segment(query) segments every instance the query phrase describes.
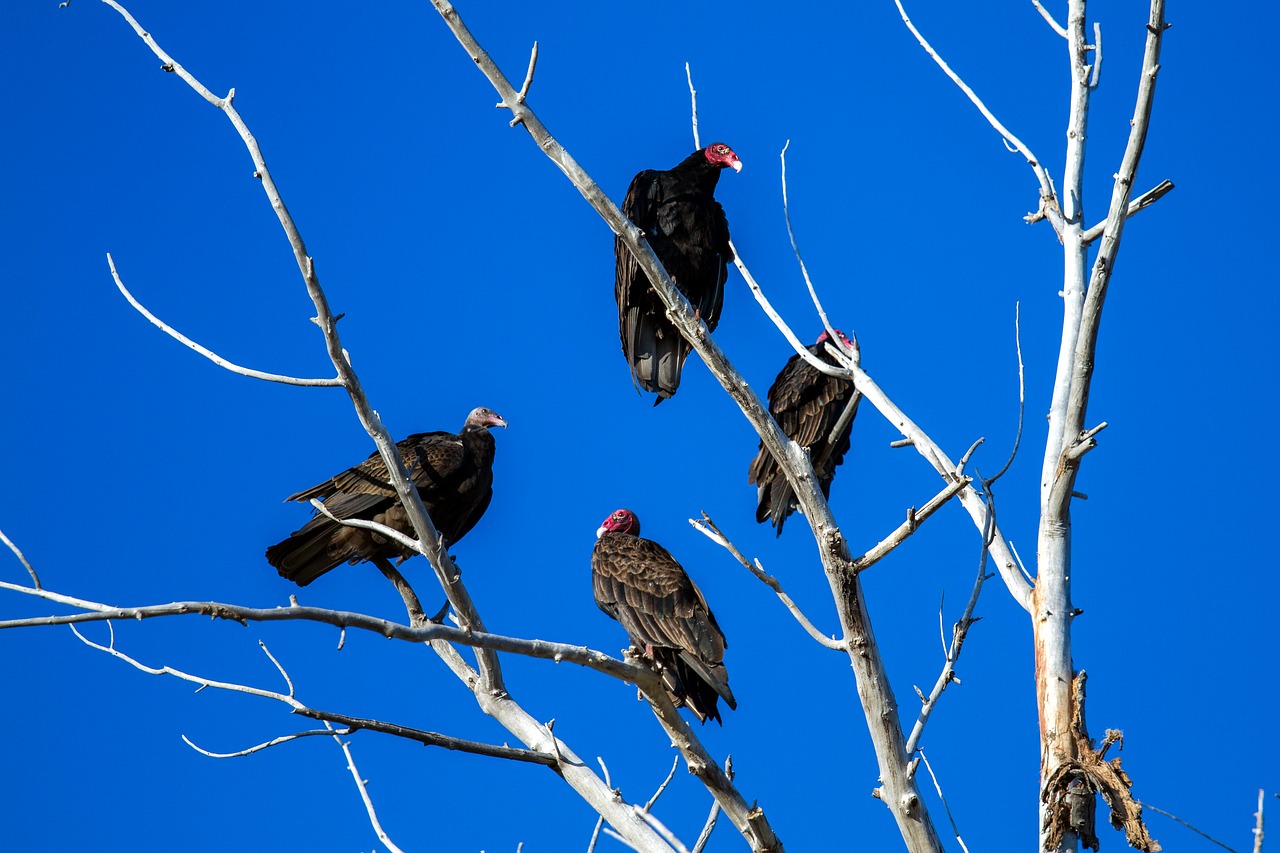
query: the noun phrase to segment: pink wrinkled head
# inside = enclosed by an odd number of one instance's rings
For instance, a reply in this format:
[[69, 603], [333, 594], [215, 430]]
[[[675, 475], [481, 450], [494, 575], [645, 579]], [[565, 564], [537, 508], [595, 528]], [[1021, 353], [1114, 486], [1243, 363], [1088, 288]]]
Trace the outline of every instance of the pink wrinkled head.
[[640, 532], [640, 523], [637, 517], [631, 510], [623, 508], [615, 511], [608, 516], [596, 532], [597, 538], [606, 533], [619, 533], [629, 535], [638, 536]]
[[731, 168], [736, 172], [740, 172], [743, 164], [733, 150], [727, 145], [723, 143], [714, 143], [704, 149], [704, 155], [709, 162], [722, 168]]
[[[835, 330], [837, 336], [842, 347], [847, 350], [852, 348], [852, 342], [845, 336], [843, 332], [839, 330]], [[818, 338], [817, 343], [820, 344], [830, 340], [830, 335], [824, 330]]]

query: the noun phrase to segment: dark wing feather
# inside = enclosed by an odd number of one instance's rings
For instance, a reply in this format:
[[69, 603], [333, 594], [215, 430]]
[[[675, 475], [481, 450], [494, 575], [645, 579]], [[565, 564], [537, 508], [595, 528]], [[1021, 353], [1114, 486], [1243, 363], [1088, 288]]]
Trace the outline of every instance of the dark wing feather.
[[[828, 495], [835, 472], [850, 447], [851, 422], [832, 443], [829, 438], [854, 391], [851, 382], [824, 374], [805, 363], [799, 355], [793, 355], [786, 363], [768, 392], [770, 410], [782, 431], [808, 451], [824, 495]], [[794, 495], [772, 456], [762, 444], [749, 469], [749, 482], [758, 486], [757, 522], [771, 519], [780, 536], [786, 518], [796, 507]], [[823, 345], [815, 344], [808, 349], [825, 362], [833, 363]]]
[[[728, 263], [732, 261], [727, 220], [720, 204], [712, 197], [719, 171], [708, 166], [704, 158], [692, 157], [670, 171], [643, 170], [632, 180], [620, 210], [643, 231], [659, 260], [711, 330], [715, 329], [720, 319]], [[666, 317], [666, 308], [621, 238], [615, 238], [615, 290], [622, 347], [636, 384], [642, 389], [658, 394], [658, 402], [674, 394], [679, 386], [681, 370], [691, 348]]]
[[[420, 496], [437, 529], [450, 545], [460, 540], [477, 522], [491, 501], [494, 442], [487, 429], [468, 429], [461, 436], [445, 432], [419, 433], [397, 443], [399, 453]], [[320, 513], [287, 539], [267, 549], [266, 557], [282, 576], [303, 586], [339, 565], [373, 559], [405, 559], [415, 553], [374, 532], [341, 525]], [[399, 504], [380, 455], [375, 453], [363, 462], [287, 500], [322, 498], [325, 508], [339, 519], [360, 519], [376, 521], [411, 537], [415, 535], [405, 509]]]
[[723, 662], [726, 640], [700, 590], [666, 549], [654, 542], [625, 534], [606, 533], [598, 539], [592, 555], [594, 597], [599, 607], [622, 624], [633, 644], [664, 666], [664, 679], [676, 705], [687, 705], [703, 720], [709, 717], [719, 719], [715, 697], [723, 698], [731, 708], [736, 707]]
[[[339, 492], [351, 494], [372, 494], [394, 497], [395, 491], [389, 480], [388, 470], [380, 454], [375, 451], [363, 462], [311, 488], [290, 496], [285, 500], [306, 502], [314, 498], [324, 498]], [[443, 461], [449, 447], [461, 448], [460, 437], [444, 431], [413, 434], [396, 444], [403, 463], [410, 474], [410, 479], [417, 482], [421, 455], [425, 451], [438, 462]], [[438, 445], [435, 451], [428, 450]]]

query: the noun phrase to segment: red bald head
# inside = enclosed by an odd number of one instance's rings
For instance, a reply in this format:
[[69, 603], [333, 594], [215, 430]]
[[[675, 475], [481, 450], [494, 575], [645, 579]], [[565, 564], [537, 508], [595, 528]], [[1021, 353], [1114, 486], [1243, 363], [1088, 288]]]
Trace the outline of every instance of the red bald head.
[[703, 150], [704, 155], [710, 163], [721, 168], [731, 168], [736, 172], [741, 172], [742, 164], [735, 152], [727, 145], [723, 143], [714, 143]]
[[[853, 344], [840, 330], [835, 330], [837, 336], [841, 347], [847, 350], [852, 348]], [[816, 344], [821, 344], [832, 339], [830, 335], [824, 330], [818, 339]]]
[[640, 530], [640, 523], [637, 517], [631, 510], [623, 508], [615, 511], [608, 516], [597, 531], [597, 538], [606, 533], [617, 533], [635, 536], [639, 536]]

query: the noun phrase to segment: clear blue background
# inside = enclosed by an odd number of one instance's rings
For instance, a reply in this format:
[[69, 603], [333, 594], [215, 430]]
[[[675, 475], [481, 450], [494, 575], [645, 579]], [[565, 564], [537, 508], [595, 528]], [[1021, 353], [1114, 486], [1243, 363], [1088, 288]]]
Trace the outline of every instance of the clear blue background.
[[[232, 87], [316, 261], [358, 372], [393, 434], [457, 427], [474, 405], [502, 412], [493, 506], [454, 554], [491, 630], [619, 651], [624, 635], [592, 603], [587, 564], [596, 525], [616, 506], [630, 506], [701, 584], [731, 642], [727, 662], [740, 709], [701, 731], [715, 756], [732, 755], [743, 795], [760, 803], [791, 850], [898, 849], [896, 827], [871, 792], [878, 776], [846, 659], [809, 641], [771, 594], [685, 521], [705, 509], [829, 631], [837, 627], [811, 539], [798, 518], [779, 541], [752, 521], [754, 491], [744, 482], [756, 437], [695, 357], [677, 397], [655, 410], [633, 391], [617, 344], [611, 233], [509, 116], [428, 3], [137, 3], [131, 9], [173, 56], [220, 95]], [[230, 123], [160, 64], [112, 10], [95, 2], [37, 2], [7, 7], [0, 38], [6, 114], [0, 333], [6, 404], [0, 423], [0, 527], [26, 550], [49, 588], [121, 606], [203, 598], [274, 607], [289, 600], [404, 618], [397, 597], [370, 568], [343, 567], [302, 592], [278, 578], [261, 553], [308, 516], [280, 499], [363, 458], [371, 448], [341, 391], [265, 385], [221, 370], [151, 328], [113, 289], [104, 258], [111, 251], [128, 286], [158, 315], [227, 358], [264, 370], [319, 377], [331, 373], [291, 254]], [[530, 105], [615, 200], [639, 168], [669, 168], [692, 149], [684, 61], [693, 63], [704, 141], [729, 141], [746, 165], [719, 186], [737, 246], [774, 301], [806, 339], [819, 331], [782, 225], [777, 154], [788, 138], [792, 218], [835, 324], [858, 335], [870, 373], [954, 457], [985, 435], [975, 468], [990, 475], [1004, 462], [1016, 424], [1013, 306], [1020, 301], [1028, 387], [1024, 449], [998, 491], [1000, 521], [1026, 561], [1034, 560], [1036, 491], [1061, 313], [1061, 250], [1049, 227], [1021, 221], [1038, 197], [1033, 176], [908, 35], [890, 2], [801, 9], [770, 3], [461, 3], [462, 15], [511, 78], [522, 78], [533, 39], [542, 51]], [[1279, 788], [1272, 442], [1275, 436], [1276, 220], [1266, 175], [1277, 137], [1272, 4], [1173, 4], [1139, 191], [1171, 178], [1177, 191], [1129, 223], [1106, 310], [1088, 422], [1111, 424], [1084, 463], [1074, 515], [1075, 665], [1088, 670], [1090, 733], [1121, 727], [1136, 794], [1245, 850], [1259, 787]], [[226, 752], [309, 726], [276, 704], [145, 675], [86, 647], [62, 627], [0, 633], [0, 846], [13, 850], [264, 849], [364, 850], [377, 845], [337, 746], [318, 738], [223, 762], [196, 755], [178, 736]], [[510, 741], [428, 651], [370, 636], [303, 624], [261, 625], [170, 619], [117, 626], [118, 645], [146, 662], [279, 689], [281, 680], [256, 645], [264, 639], [310, 704], [487, 741]], [[1030, 849], [1035, 842], [1038, 750], [1028, 617], [991, 582], [958, 672], [923, 740], [966, 840], [973, 850]], [[388, 831], [408, 850], [584, 851], [596, 816], [550, 772], [359, 733], [352, 746]], [[1066, 47], [1028, 3], [914, 4], [915, 21], [1009, 127], [1060, 177], [1067, 99]], [[950, 632], [975, 574], [979, 537], [955, 505], [863, 578], [878, 638], [906, 719], [939, 672], [938, 601]], [[506, 658], [513, 695], [589, 760], [602, 755], [626, 798], [643, 803], [666, 774], [674, 753], [632, 688], [572, 666]], [[934, 472], [864, 405], [832, 504], [855, 549], [870, 547], [941, 486]], [[1147, 11], [1142, 3], [1095, 4], [1104, 28], [1104, 76], [1090, 112], [1086, 219], [1102, 218], [1132, 112]], [[716, 339], [762, 394], [789, 352], [734, 274]], [[691, 843], [710, 798], [681, 770], [656, 813]], [[1218, 848], [1150, 812], [1151, 831], [1172, 851]], [[4, 593], [4, 617], [62, 612], [62, 607]], [[422, 564], [406, 567], [430, 606], [440, 600]], [[745, 849], [726, 823], [710, 849]], [[27, 581], [17, 561], [0, 556], [3, 578]], [[947, 837], [945, 812], [929, 790], [935, 823]]]

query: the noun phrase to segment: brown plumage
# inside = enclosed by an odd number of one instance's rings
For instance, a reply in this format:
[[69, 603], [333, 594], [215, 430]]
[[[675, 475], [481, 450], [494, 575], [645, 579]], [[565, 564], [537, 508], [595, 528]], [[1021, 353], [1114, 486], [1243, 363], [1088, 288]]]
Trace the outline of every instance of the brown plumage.
[[[852, 416], [833, 442], [830, 437], [855, 390], [850, 381], [826, 375], [807, 364], [799, 355], [792, 355], [778, 375], [768, 393], [770, 411], [784, 433], [808, 452], [824, 496], [829, 496], [831, 482], [850, 445]], [[780, 536], [786, 519], [797, 507], [795, 496], [772, 455], [762, 445], [750, 466], [748, 483], [757, 485], [758, 496], [757, 522], [771, 521]], [[826, 363], [836, 365], [835, 358], [826, 351], [829, 335], [824, 331], [809, 351]], [[837, 331], [842, 342], [848, 347], [849, 339]]]
[[[713, 196], [722, 169], [741, 170], [742, 163], [729, 146], [717, 142], [692, 154], [669, 171], [645, 170], [633, 177], [620, 211], [644, 232], [652, 249], [679, 289], [689, 300], [710, 331], [716, 328], [720, 316], [728, 263], [734, 260], [725, 213]], [[655, 405], [676, 393], [689, 345], [666, 317], [666, 308], [622, 239], [615, 238], [615, 294], [618, 307], [621, 344], [637, 387], [658, 395]]]
[[631, 510], [619, 509], [608, 517], [598, 531], [592, 555], [593, 594], [599, 608], [622, 624], [638, 652], [654, 663], [675, 706], [686, 706], [704, 723], [709, 718], [722, 722], [716, 701], [722, 697], [731, 709], [737, 706], [730, 688], [723, 659], [727, 642], [700, 590], [670, 553], [658, 543], [639, 537], [640, 521]]
[[[508, 425], [499, 415], [482, 406], [469, 413], [461, 433], [434, 432], [415, 434], [397, 443], [400, 456], [436, 528], [448, 544], [456, 543], [473, 527], [486, 510], [492, 496], [492, 467], [496, 446], [488, 428]], [[304, 586], [339, 565], [378, 558], [404, 560], [416, 553], [372, 531], [341, 525], [319, 513], [314, 518], [283, 541], [266, 549], [266, 558], [283, 577]], [[386, 465], [376, 451], [365, 461], [313, 487], [288, 497], [289, 502], [319, 499], [336, 518], [371, 520], [413, 537], [414, 531], [389, 479]]]

